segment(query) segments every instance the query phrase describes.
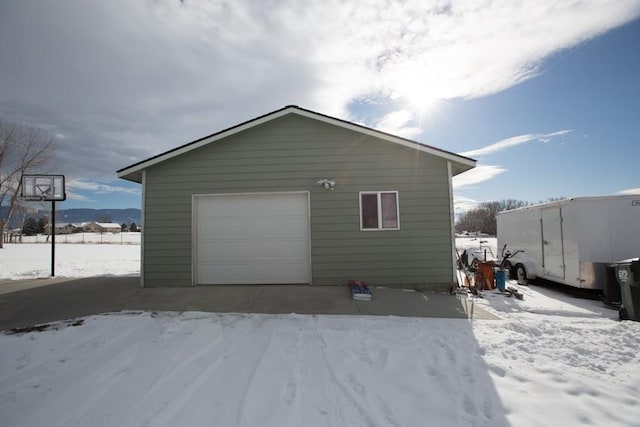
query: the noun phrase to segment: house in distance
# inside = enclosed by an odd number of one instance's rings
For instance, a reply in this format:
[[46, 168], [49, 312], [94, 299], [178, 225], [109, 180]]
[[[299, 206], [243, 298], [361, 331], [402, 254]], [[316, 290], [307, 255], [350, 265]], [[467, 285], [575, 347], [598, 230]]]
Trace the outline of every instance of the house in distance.
[[288, 106], [118, 170], [118, 177], [142, 184], [144, 229], [142, 239], [141, 280], [144, 287], [246, 284], [294, 284], [333, 285], [346, 284], [349, 279], [359, 279], [375, 285], [436, 289], [447, 289], [454, 281], [454, 254], [452, 177], [475, 167], [475, 160], [410, 140], [295, 106]]
[[[121, 233], [121, 225], [116, 223], [91, 221], [90, 222], [70, 223], [55, 223], [55, 233], [58, 234], [87, 233]], [[50, 234], [50, 224], [46, 224], [44, 228], [45, 234]]]

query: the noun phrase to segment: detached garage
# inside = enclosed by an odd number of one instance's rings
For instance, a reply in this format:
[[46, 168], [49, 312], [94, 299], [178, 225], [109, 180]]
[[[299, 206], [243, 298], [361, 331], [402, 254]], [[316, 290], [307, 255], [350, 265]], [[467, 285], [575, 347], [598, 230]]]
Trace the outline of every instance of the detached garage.
[[355, 277], [376, 285], [446, 289], [454, 280], [454, 261], [452, 177], [474, 167], [476, 161], [459, 155], [294, 106], [288, 106], [117, 171], [120, 178], [141, 183], [143, 192], [142, 287], [171, 286], [278, 284], [337, 285]]

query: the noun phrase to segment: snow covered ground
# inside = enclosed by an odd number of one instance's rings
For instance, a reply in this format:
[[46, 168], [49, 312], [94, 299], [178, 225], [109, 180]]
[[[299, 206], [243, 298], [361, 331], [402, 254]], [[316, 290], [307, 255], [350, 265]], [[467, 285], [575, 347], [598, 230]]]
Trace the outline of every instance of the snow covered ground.
[[[56, 277], [69, 277], [73, 278], [82, 277], [124, 275], [138, 275], [140, 271], [140, 245], [132, 244], [55, 244], [55, 271]], [[7, 279], [22, 279], [45, 278], [49, 277], [51, 273], [51, 244], [22, 243], [20, 244], [5, 244], [3, 249], [0, 249], [0, 280]]]
[[[503, 318], [497, 321], [359, 316], [328, 316], [149, 312], [116, 313], [87, 317], [82, 322], [54, 324], [46, 331], [0, 335], [0, 413], [2, 426], [173, 426], [178, 425], [207, 426], [548, 426], [553, 425], [640, 426], [640, 322], [617, 322], [617, 313], [596, 301], [575, 299], [549, 289], [523, 286], [524, 301], [490, 292], [474, 302]], [[110, 245], [76, 245], [85, 248], [86, 256], [107, 257], [97, 250]]]

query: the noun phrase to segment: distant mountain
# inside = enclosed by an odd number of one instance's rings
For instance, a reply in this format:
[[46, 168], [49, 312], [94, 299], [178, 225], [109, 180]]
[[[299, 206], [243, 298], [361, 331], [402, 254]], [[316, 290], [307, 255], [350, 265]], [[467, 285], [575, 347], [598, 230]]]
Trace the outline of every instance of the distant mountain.
[[56, 212], [56, 222], [69, 222], [67, 223], [79, 222], [98, 221], [99, 220], [104, 221], [108, 219], [112, 222], [120, 224], [125, 223], [130, 224], [132, 221], [139, 225], [141, 221], [141, 210], [139, 209], [129, 208], [131, 209], [74, 209], [60, 210]]
[[[75, 209], [56, 209], [56, 223], [72, 223], [96, 221], [101, 221], [112, 222], [120, 224], [124, 223], [129, 224], [133, 222], [141, 226], [141, 210], [133, 208], [127, 209], [90, 209], [79, 208]], [[29, 214], [25, 217], [31, 217], [37, 220], [50, 213], [45, 210], [39, 210]], [[22, 220], [22, 215], [14, 215], [10, 228], [19, 227]], [[1, 214], [4, 215], [6, 211], [6, 206], [0, 209]]]

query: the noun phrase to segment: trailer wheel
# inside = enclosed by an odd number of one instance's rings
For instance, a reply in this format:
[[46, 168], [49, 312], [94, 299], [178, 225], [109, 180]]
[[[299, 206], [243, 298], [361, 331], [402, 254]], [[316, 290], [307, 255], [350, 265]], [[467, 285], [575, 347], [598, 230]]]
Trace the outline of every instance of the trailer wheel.
[[518, 284], [526, 284], [527, 282], [527, 275], [525, 267], [521, 264], [517, 264], [515, 268], [515, 274]]

